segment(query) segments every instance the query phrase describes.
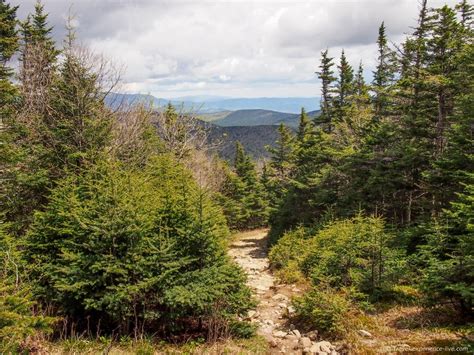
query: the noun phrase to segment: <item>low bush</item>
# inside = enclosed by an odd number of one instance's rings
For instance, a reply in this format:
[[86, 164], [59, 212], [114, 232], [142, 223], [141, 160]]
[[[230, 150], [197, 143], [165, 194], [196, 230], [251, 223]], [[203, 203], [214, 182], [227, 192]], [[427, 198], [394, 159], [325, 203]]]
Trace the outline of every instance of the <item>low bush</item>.
[[302, 271], [311, 278], [314, 284], [327, 283], [333, 288], [354, 287], [358, 291], [371, 296], [374, 301], [382, 296], [384, 292], [389, 291], [403, 273], [405, 265], [405, 260], [402, 253], [392, 246], [392, 236], [384, 231], [384, 223], [382, 219], [373, 217], [364, 217], [359, 215], [351, 219], [331, 222], [327, 226], [320, 230], [307, 246], [309, 250], [305, 259], [302, 263]]
[[302, 282], [304, 279], [304, 274], [302, 273], [301, 266], [307, 255], [310, 248], [311, 240], [308, 236], [311, 235], [303, 228], [298, 228], [283, 235], [279, 240], [271, 249], [269, 255], [270, 264], [276, 269], [276, 276], [283, 282], [289, 283]]
[[43, 316], [35, 308], [35, 303], [32, 298], [30, 286], [23, 278], [24, 274], [19, 249], [15, 239], [12, 238], [6, 233], [4, 224], [0, 224], [0, 352], [10, 353], [29, 352], [31, 343], [28, 339], [51, 331], [55, 319]]
[[119, 163], [104, 161], [78, 176], [67, 177], [52, 193], [51, 201], [45, 211], [37, 213], [32, 228], [27, 237], [27, 254], [31, 274], [37, 281], [34, 291], [39, 300], [50, 302], [57, 312], [71, 319], [78, 328], [86, 327], [85, 320], [104, 331], [126, 334], [140, 332], [144, 329], [165, 334], [191, 329], [199, 329], [205, 326], [209, 317], [214, 316], [214, 304], [220, 303], [220, 312], [227, 321], [251, 307], [251, 292], [245, 285], [245, 276], [242, 270], [229, 260], [224, 247], [228, 233], [224, 218], [219, 210], [194, 183], [189, 173], [172, 159], [161, 156], [151, 160], [148, 166], [139, 170], [128, 169]]
[[317, 330], [328, 336], [337, 338], [343, 336], [347, 331], [347, 323], [348, 315], [352, 308], [351, 301], [346, 293], [327, 287], [314, 287], [313, 289], [302, 296], [294, 299], [293, 304], [295, 307], [297, 318], [306, 326]]

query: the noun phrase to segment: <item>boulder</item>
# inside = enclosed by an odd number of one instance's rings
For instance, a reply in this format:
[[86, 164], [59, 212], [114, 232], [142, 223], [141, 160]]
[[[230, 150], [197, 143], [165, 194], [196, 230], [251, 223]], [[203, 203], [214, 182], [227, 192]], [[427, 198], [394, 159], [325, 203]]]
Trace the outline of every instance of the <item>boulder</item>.
[[299, 342], [300, 348], [304, 349], [308, 349], [311, 348], [312, 344], [311, 339], [307, 337], [301, 337], [299, 340]]
[[318, 338], [318, 331], [316, 330], [314, 330], [309, 332], [305, 335], [313, 341], [316, 341]]
[[278, 338], [285, 338], [287, 335], [287, 333], [283, 331], [279, 330], [273, 332], [273, 335]]
[[330, 353], [333, 347], [330, 342], [325, 341], [321, 341], [316, 343], [312, 346], [318, 347], [319, 350], [317, 351], [321, 351], [326, 353]]
[[301, 333], [298, 331], [300, 330], [294, 329], [293, 328], [292, 332], [299, 340], [301, 337]]
[[309, 349], [309, 354], [318, 354], [322, 351], [320, 351], [320, 347], [315, 344], [313, 344]]

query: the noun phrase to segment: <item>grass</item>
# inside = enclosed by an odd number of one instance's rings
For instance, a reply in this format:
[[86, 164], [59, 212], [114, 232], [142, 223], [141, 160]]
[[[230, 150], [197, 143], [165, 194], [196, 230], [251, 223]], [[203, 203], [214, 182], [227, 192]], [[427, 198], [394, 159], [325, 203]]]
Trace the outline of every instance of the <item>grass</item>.
[[[346, 339], [355, 353], [374, 354], [382, 352], [415, 352], [419, 354], [446, 354], [455, 352], [459, 354], [474, 352], [474, 324], [462, 325], [457, 325], [457, 316], [450, 307], [445, 307], [433, 309], [428, 309], [414, 305], [410, 306], [395, 306], [391, 308], [386, 308], [372, 315], [365, 315], [366, 319], [354, 331], [347, 335]], [[361, 337], [357, 332], [358, 328], [369, 331], [373, 336], [369, 339]]]
[[161, 354], [207, 354], [211, 355], [218, 354], [263, 354], [267, 353], [267, 342], [262, 338], [257, 336], [250, 339], [230, 339], [212, 344], [193, 342], [177, 345], [171, 344], [161, 341], [146, 340], [134, 341], [117, 341], [113, 342], [107, 338], [103, 338], [95, 340], [85, 339], [78, 339], [54, 342], [47, 343], [43, 344], [43, 352], [50, 354], [101, 354], [105, 353], [113, 355], [130, 354], [144, 355]]

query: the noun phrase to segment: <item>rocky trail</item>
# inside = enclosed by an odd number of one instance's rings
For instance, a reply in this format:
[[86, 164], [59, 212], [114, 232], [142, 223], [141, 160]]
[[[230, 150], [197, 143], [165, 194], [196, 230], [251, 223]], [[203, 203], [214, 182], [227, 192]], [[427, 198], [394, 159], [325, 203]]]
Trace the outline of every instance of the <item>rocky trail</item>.
[[248, 285], [254, 290], [255, 296], [259, 302], [255, 310], [248, 311], [248, 319], [258, 325], [258, 334], [262, 336], [268, 341], [271, 354], [305, 354], [334, 355], [338, 354], [335, 346], [326, 341], [319, 339], [316, 330], [303, 335], [290, 321], [294, 308], [290, 305], [291, 297], [302, 292], [296, 285], [279, 285], [269, 268], [267, 244], [267, 230], [256, 230], [240, 234], [231, 246], [229, 253], [234, 259], [248, 274]]

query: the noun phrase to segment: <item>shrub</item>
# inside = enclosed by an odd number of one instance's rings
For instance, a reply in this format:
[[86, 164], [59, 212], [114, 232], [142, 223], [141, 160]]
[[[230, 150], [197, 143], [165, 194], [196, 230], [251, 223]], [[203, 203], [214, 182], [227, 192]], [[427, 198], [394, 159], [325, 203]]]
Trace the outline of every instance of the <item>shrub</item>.
[[327, 283], [332, 287], [338, 288], [347, 287], [355, 287], [358, 291], [370, 295], [374, 298], [378, 298], [380, 294], [390, 289], [402, 272], [404, 265], [404, 260], [401, 254], [397, 249], [391, 248], [392, 237], [384, 231], [384, 222], [379, 218], [358, 216], [351, 219], [332, 222], [318, 232], [312, 240], [308, 254], [302, 264], [303, 271], [312, 278], [314, 284]]
[[16, 353], [22, 350], [28, 351], [27, 338], [38, 334], [42, 332], [45, 333], [49, 332], [55, 319], [36, 314], [34, 308], [35, 304], [31, 296], [30, 287], [23, 279], [23, 272], [18, 245], [6, 232], [3, 224], [0, 224], [0, 349], [6, 353]]
[[329, 336], [336, 337], [343, 336], [347, 330], [347, 318], [351, 308], [351, 301], [345, 293], [328, 287], [315, 287], [304, 295], [293, 300], [296, 312], [296, 316], [307, 326], [313, 328]]
[[283, 235], [278, 242], [271, 249], [269, 256], [270, 262], [272, 266], [278, 269], [277, 275], [280, 280], [284, 282], [291, 283], [301, 281], [304, 277], [301, 270], [301, 264], [304, 260], [308, 252], [311, 241], [307, 236], [307, 233], [304, 228], [299, 228]]
[[421, 287], [428, 305], [434, 306], [447, 301], [455, 306], [463, 318], [474, 318], [474, 196], [474, 184], [467, 184], [462, 194], [458, 194], [458, 199], [451, 204], [451, 208], [445, 212], [445, 224], [441, 225], [435, 221], [426, 232], [427, 244], [421, 248], [420, 258], [425, 265], [422, 275]]
[[31, 273], [37, 281], [35, 293], [40, 300], [50, 302], [63, 314], [81, 325], [81, 321], [89, 319], [91, 325], [101, 326], [105, 330], [117, 329], [121, 333], [137, 332], [141, 329], [179, 331], [204, 322], [211, 313], [216, 302], [222, 303], [221, 312], [228, 317], [245, 312], [250, 306], [250, 291], [245, 285], [245, 274], [226, 257], [224, 245], [228, 233], [224, 217], [195, 184], [187, 171], [170, 158], [163, 156], [151, 160], [147, 167], [139, 171], [126, 168], [119, 163], [108, 161], [100, 163], [78, 176], [71, 176], [61, 182], [52, 193], [51, 201], [45, 211], [37, 213], [31, 230], [27, 237], [28, 245], [27, 259], [31, 266]]

